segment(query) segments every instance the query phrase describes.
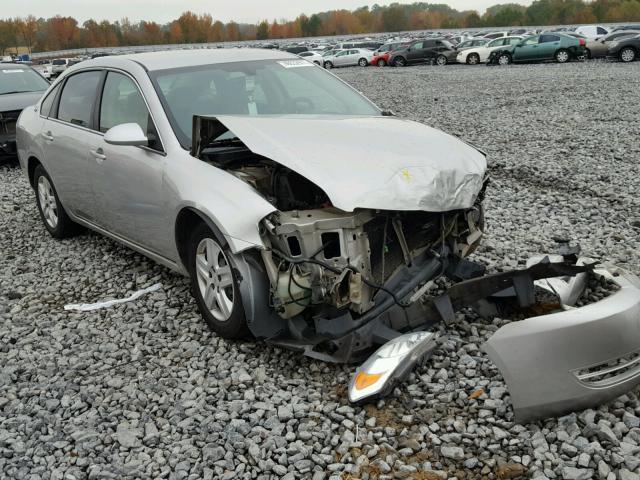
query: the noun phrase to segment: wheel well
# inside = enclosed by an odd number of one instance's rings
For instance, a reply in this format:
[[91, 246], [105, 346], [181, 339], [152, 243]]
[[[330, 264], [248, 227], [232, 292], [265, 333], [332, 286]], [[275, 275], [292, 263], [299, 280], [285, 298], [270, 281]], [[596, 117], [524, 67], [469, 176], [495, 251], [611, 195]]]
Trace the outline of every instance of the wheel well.
[[41, 165], [41, 163], [37, 158], [32, 156], [28, 158], [27, 162], [27, 166], [28, 178], [30, 183], [33, 188], [34, 185], [34, 174], [35, 170], [38, 165]]
[[189, 239], [195, 227], [201, 223], [207, 223], [200, 215], [190, 208], [185, 208], [178, 213], [175, 225], [175, 237], [177, 249], [181, 260], [186, 269], [188, 270], [188, 250]]
[[188, 247], [191, 234], [196, 227], [200, 224], [207, 224], [224, 247], [227, 243], [225, 237], [215, 223], [209, 219], [206, 215], [190, 207], [185, 207], [179, 213], [176, 219], [175, 226], [175, 236], [176, 246], [183, 266], [188, 270]]

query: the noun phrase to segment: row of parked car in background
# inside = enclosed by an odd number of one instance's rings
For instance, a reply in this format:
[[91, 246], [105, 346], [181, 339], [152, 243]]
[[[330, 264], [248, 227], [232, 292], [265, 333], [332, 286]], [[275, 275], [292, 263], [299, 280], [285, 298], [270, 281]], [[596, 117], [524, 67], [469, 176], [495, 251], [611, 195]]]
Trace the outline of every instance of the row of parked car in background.
[[624, 62], [630, 62], [640, 58], [640, 25], [624, 25], [613, 28], [594, 25], [570, 28], [565, 27], [546, 31], [519, 29], [475, 33], [465, 32], [459, 35], [435, 34], [421, 38], [392, 38], [385, 42], [353, 42], [332, 44], [286, 45], [281, 48], [326, 68], [353, 66], [389, 66], [400, 67], [421, 63], [444, 65], [455, 63], [474, 65], [482, 63], [505, 65], [510, 63], [552, 61], [563, 63], [570, 61], [606, 57]]

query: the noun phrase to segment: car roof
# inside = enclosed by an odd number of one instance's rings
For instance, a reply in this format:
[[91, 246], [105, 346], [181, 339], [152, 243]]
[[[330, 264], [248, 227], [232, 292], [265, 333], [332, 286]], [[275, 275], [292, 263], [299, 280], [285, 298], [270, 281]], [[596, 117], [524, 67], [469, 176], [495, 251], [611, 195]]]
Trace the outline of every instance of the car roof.
[[0, 63], [2, 69], [6, 70], [7, 69], [20, 69], [31, 68], [30, 65], [23, 63], [10, 63], [6, 62], [8, 63]]
[[171, 50], [102, 57], [82, 62], [83, 67], [98, 66], [120, 66], [132, 61], [141, 65], [147, 70], [151, 71], [199, 66], [222, 63], [265, 60], [292, 59], [300, 58], [296, 55], [288, 52], [271, 49], [249, 48], [228, 48], [223, 49], [177, 50]]

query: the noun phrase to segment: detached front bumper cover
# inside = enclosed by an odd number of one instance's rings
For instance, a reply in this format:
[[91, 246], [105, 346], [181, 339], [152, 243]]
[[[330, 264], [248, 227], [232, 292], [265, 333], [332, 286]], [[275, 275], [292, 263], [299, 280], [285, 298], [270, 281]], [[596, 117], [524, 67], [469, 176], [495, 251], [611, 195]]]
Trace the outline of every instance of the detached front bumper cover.
[[503, 326], [483, 345], [483, 349], [500, 370], [508, 386], [517, 421], [524, 422], [563, 414], [567, 412], [592, 407], [615, 398], [640, 384], [640, 278], [620, 268], [610, 267], [593, 270], [593, 274], [611, 280], [621, 288], [617, 292], [598, 302], [579, 308], [566, 307], [565, 311], [526, 319]]
[[[495, 274], [462, 282], [449, 289], [448, 293], [434, 300], [424, 327], [443, 320], [448, 324], [455, 319], [453, 312], [465, 306], [486, 307], [490, 304], [482, 299], [504, 294], [515, 296], [522, 307], [533, 305], [533, 285], [556, 294], [562, 306], [562, 311], [510, 323], [501, 328], [483, 345], [483, 349], [500, 370], [508, 386], [517, 421], [526, 422], [595, 406], [625, 393], [640, 383], [640, 278], [618, 267], [595, 268], [591, 259], [574, 257], [573, 267], [561, 256], [541, 256], [530, 261], [525, 270]], [[359, 403], [389, 394], [398, 383], [405, 378], [418, 361], [431, 355], [436, 346], [435, 334], [427, 332], [412, 332], [392, 339], [381, 347], [356, 371], [349, 388], [349, 400]], [[616, 283], [620, 290], [600, 301], [580, 308], [572, 307], [584, 290], [588, 274], [604, 278]]]

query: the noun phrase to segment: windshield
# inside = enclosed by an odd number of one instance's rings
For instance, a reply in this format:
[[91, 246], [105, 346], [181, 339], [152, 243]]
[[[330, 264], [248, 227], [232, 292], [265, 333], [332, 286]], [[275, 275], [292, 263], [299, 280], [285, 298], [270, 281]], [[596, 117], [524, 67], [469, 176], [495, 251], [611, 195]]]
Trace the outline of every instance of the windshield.
[[40, 75], [30, 68], [20, 68], [0, 69], [0, 95], [14, 93], [38, 91], [44, 91], [49, 87], [49, 83]]
[[194, 67], [154, 71], [149, 74], [180, 143], [185, 149], [190, 146], [194, 115], [325, 115], [371, 116], [380, 115], [379, 109], [363, 96], [324, 70], [303, 59], [284, 59], [279, 61], [271, 60], [217, 64]]

